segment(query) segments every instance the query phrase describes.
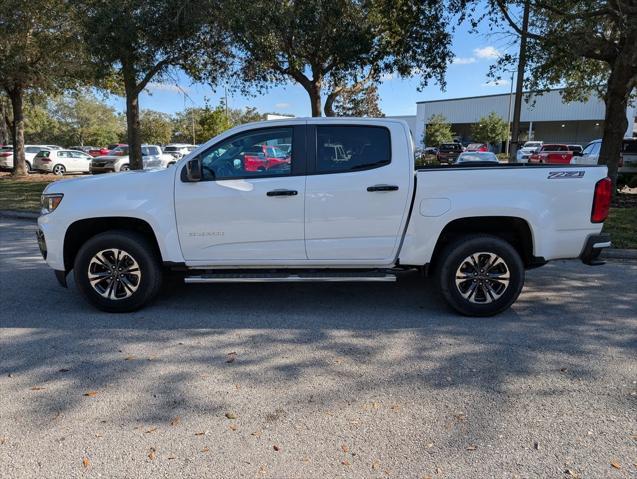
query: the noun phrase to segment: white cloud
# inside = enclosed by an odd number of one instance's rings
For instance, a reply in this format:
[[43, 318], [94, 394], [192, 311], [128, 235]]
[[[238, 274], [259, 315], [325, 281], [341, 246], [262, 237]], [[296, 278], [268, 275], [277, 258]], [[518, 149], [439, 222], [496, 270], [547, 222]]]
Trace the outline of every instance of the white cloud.
[[168, 92], [181, 93], [185, 92], [187, 93], [191, 90], [187, 87], [174, 84], [154, 82], [147, 83], [146, 89], [150, 91], [163, 91]]
[[282, 103], [277, 103], [273, 106], [275, 106], [275, 108], [283, 110], [286, 109], [290, 108], [290, 103], [280, 102]]
[[463, 65], [472, 64], [476, 62], [476, 58], [472, 57], [455, 57], [452, 61], [453, 66], [454, 65]]
[[500, 79], [496, 80], [491, 80], [481, 84], [481, 86], [486, 87], [490, 87], [505, 86], [510, 84], [510, 81], [505, 79]]
[[497, 58], [501, 56], [501, 52], [492, 46], [485, 46], [487, 47], [478, 48], [474, 49], [474, 55], [479, 58], [490, 59]]

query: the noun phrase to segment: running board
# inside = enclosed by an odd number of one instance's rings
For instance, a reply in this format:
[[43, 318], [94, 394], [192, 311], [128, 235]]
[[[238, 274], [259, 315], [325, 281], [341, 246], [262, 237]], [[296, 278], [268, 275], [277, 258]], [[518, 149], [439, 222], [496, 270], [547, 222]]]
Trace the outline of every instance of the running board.
[[385, 273], [336, 273], [332, 274], [320, 273], [300, 273], [296, 274], [274, 273], [239, 273], [207, 274], [196, 276], [188, 276], [184, 278], [184, 283], [257, 283], [290, 282], [395, 282], [397, 279], [396, 275]]

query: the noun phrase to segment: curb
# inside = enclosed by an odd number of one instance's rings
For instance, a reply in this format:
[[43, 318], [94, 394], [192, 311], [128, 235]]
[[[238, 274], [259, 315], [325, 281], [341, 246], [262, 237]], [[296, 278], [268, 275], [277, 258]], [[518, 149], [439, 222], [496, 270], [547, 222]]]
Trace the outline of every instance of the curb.
[[610, 248], [608, 249], [604, 249], [600, 256], [602, 258], [615, 259], [626, 259], [637, 260], [637, 249], [618, 249]]
[[28, 219], [35, 220], [39, 217], [39, 213], [34, 211], [24, 210], [25, 211], [19, 210], [0, 210], [0, 217], [8, 218], [23, 219]]

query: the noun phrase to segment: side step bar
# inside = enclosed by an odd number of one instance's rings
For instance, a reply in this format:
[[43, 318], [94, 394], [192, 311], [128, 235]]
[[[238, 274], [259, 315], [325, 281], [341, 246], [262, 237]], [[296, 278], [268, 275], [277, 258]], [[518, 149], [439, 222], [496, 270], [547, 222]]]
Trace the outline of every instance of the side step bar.
[[188, 276], [184, 278], [184, 283], [256, 283], [289, 282], [394, 282], [398, 279], [395, 274], [385, 273], [374, 273], [366, 272], [364, 273], [297, 273], [293, 274], [277, 273], [238, 273], [206, 274], [195, 276]]

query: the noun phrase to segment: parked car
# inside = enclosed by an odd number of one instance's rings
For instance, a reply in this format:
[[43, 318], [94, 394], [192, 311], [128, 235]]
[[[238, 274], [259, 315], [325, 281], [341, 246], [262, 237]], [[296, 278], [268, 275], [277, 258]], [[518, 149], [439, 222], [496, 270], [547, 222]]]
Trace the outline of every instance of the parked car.
[[496, 154], [491, 152], [477, 151], [466, 151], [461, 153], [455, 163], [456, 164], [465, 164], [488, 163], [499, 164]]
[[[619, 162], [619, 168], [618, 173], [621, 175], [632, 175], [637, 174], [637, 138], [627, 137], [622, 140], [621, 154]], [[597, 165], [599, 161], [599, 155], [601, 150], [602, 140], [598, 139], [588, 144], [584, 149], [581, 156], [572, 158], [571, 164], [582, 165]]]
[[[105, 175], [87, 181], [78, 179], [52, 183], [44, 190], [38, 235], [41, 252], [63, 286], [67, 275], [73, 269], [77, 287], [88, 301], [105, 311], [120, 312], [138, 310], [159, 293], [164, 270], [181, 271], [186, 283], [346, 281], [395, 282], [402, 270], [418, 270], [429, 273], [449, 304], [463, 315], [488, 316], [504, 311], [516, 300], [523, 286], [525, 269], [545, 264], [548, 260], [578, 258], [590, 265], [602, 249], [610, 246], [609, 236], [600, 232], [609, 209], [611, 189], [605, 166], [537, 166], [533, 168], [512, 168], [507, 165], [415, 169], [413, 145], [408, 124], [396, 119], [312, 118], [247, 124], [229, 130], [207, 142], [195, 156], [183, 158], [174, 167], [137, 174]], [[259, 144], [292, 143], [291, 163], [277, 173], [245, 171], [237, 155]]]
[[489, 148], [487, 144], [483, 143], [469, 143], [465, 149], [465, 151], [470, 152], [488, 152]]
[[163, 153], [172, 155], [176, 161], [178, 160], [192, 151], [197, 147], [195, 145], [187, 144], [180, 144], [174, 143], [176, 144], [172, 144], [166, 145], [163, 149]]
[[68, 149], [71, 150], [81, 151], [88, 154], [91, 150], [94, 150], [98, 148], [94, 146], [72, 146]]
[[284, 164], [289, 164], [291, 160], [290, 155], [277, 146], [263, 145], [256, 145], [256, 147], [250, 149], [250, 151], [242, 152], [241, 156], [242, 156], [243, 167], [245, 171], [266, 171]]
[[533, 153], [537, 153], [544, 143], [541, 141], [527, 141], [516, 153], [516, 161], [519, 163], [528, 163], [530, 157]]
[[41, 150], [34, 158], [34, 169], [39, 172], [50, 173], [60, 176], [69, 173], [89, 173], [92, 157], [86, 153], [76, 150], [68, 150]]
[[563, 144], [544, 144], [537, 153], [532, 154], [529, 159], [529, 163], [552, 164], [569, 164], [573, 156], [573, 152], [568, 149], [567, 145]]
[[103, 156], [108, 154], [110, 150], [107, 148], [103, 148], [95, 147], [86, 152], [91, 156], [94, 157]]
[[436, 156], [437, 160], [441, 163], [453, 163], [463, 151], [463, 146], [459, 143], [446, 143], [440, 145], [437, 152]]
[[[108, 155], [97, 157], [93, 159], [90, 165], [90, 172], [94, 174], [101, 173], [126, 171], [130, 170], [128, 151], [128, 146], [118, 146]], [[167, 167], [168, 163], [162, 154], [160, 146], [155, 145], [142, 145], [142, 160], [144, 169], [163, 168]]]
[[[115, 144], [110, 144], [107, 146], [107, 150], [108, 150], [106, 154], [110, 155], [114, 154], [117, 155], [121, 154], [122, 155], [127, 155], [128, 153], [128, 145], [123, 143], [117, 143]], [[116, 150], [118, 150], [114, 153], [112, 153]]]
[[573, 156], [581, 156], [582, 154], [583, 149], [581, 145], [572, 145], [568, 144], [567, 147], [569, 151], [573, 152]]
[[[33, 170], [33, 162], [37, 153], [42, 150], [51, 150], [52, 146], [40, 145], [24, 145], [26, 166], [29, 172]], [[14, 168], [13, 146], [0, 148], [0, 170], [10, 170]]]

